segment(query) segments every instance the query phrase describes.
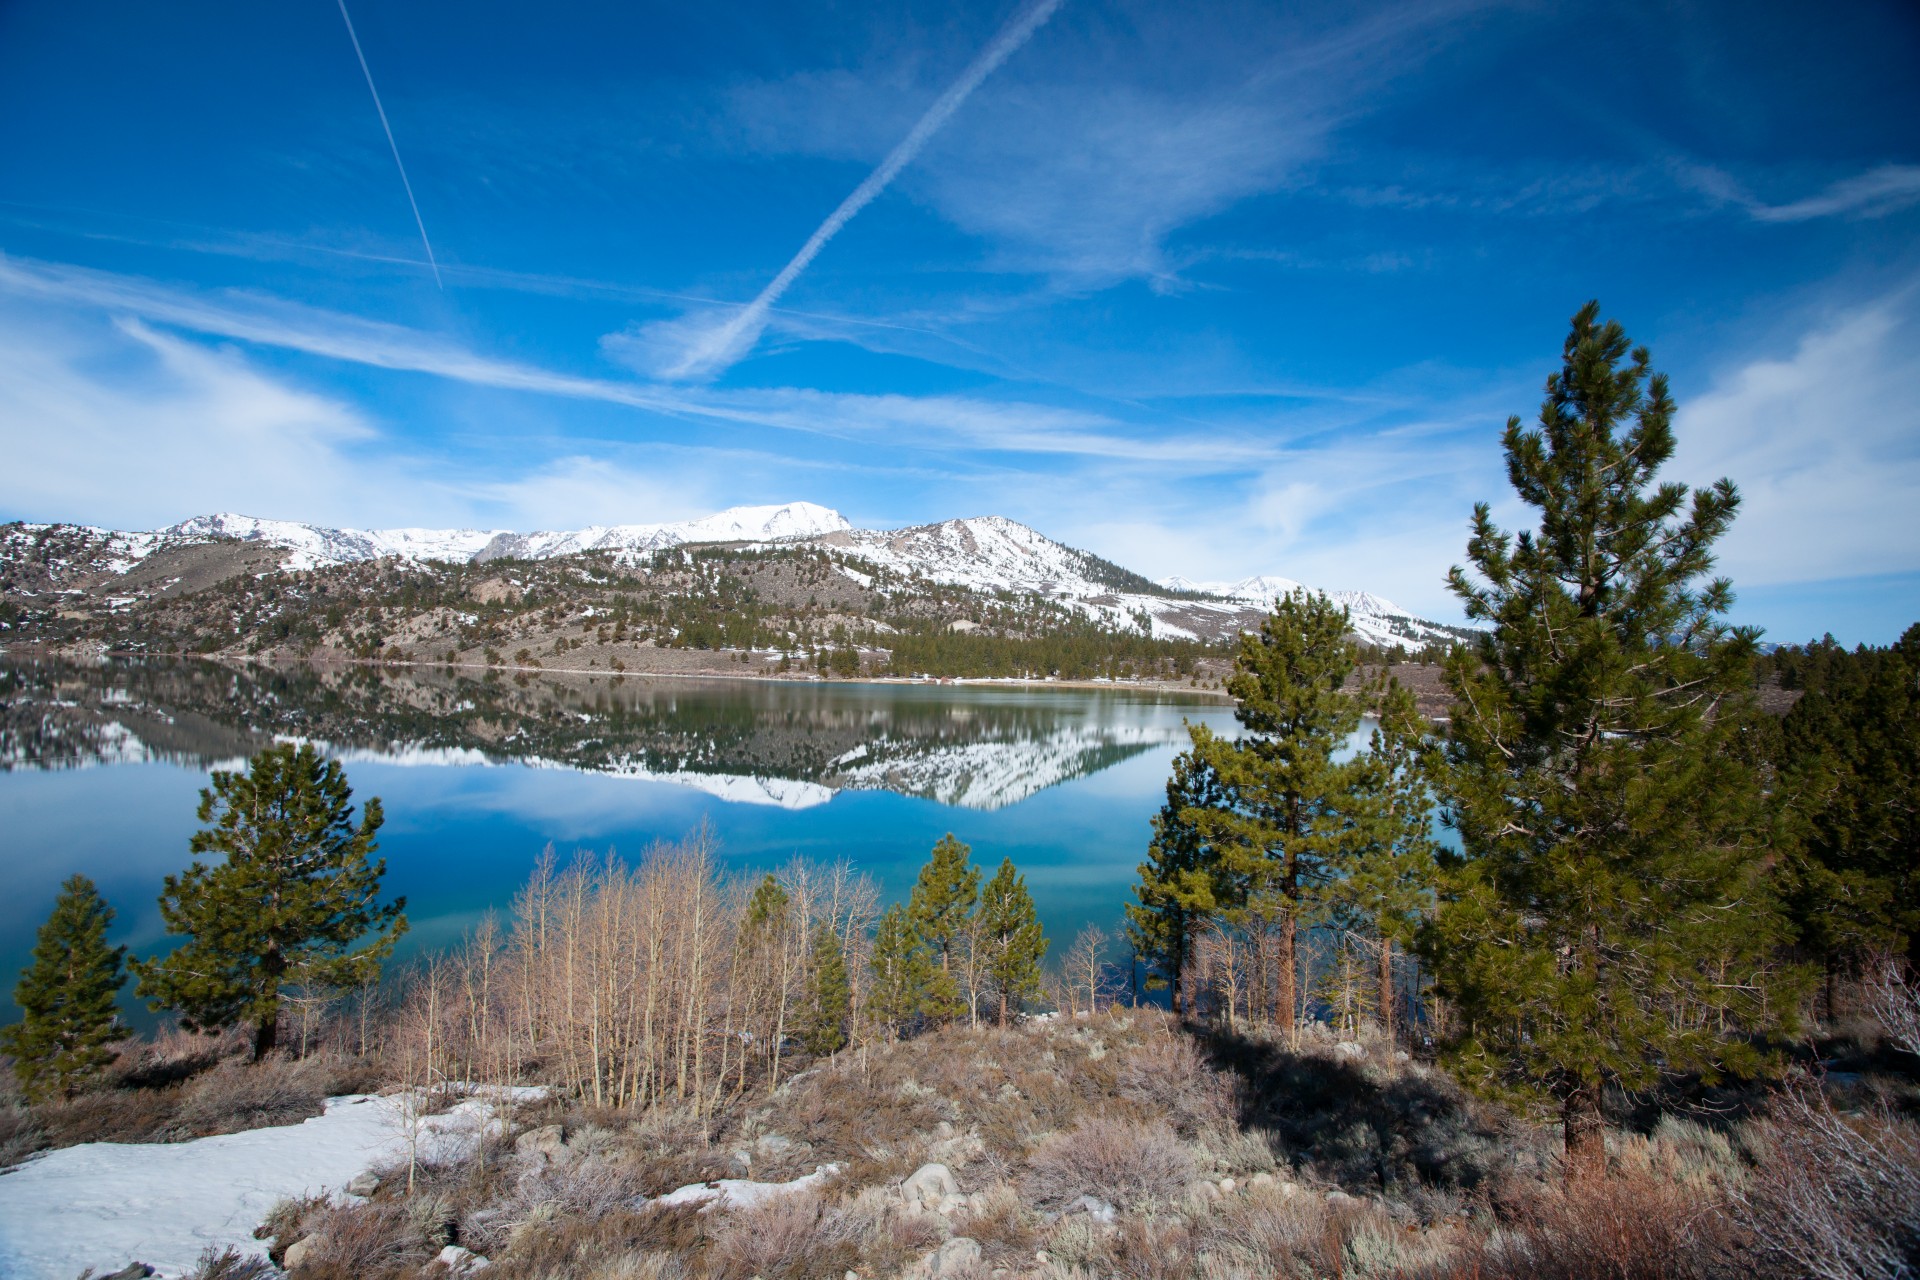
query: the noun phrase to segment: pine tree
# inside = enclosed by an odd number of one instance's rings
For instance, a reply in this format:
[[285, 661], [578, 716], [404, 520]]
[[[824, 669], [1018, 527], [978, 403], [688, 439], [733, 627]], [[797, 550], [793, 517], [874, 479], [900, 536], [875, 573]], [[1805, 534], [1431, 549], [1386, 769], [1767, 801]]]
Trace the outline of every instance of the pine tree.
[[971, 848], [948, 833], [935, 845], [909, 897], [908, 914], [920, 938], [938, 965], [929, 979], [924, 1010], [929, 1017], [943, 1021], [957, 1018], [964, 1009], [953, 970], [953, 950], [963, 937], [978, 903], [980, 872], [970, 861]]
[[1377, 950], [1378, 1011], [1384, 1033], [1391, 1043], [1396, 1033], [1396, 1004], [1393, 963], [1396, 945], [1412, 941], [1432, 904], [1438, 846], [1432, 835], [1434, 798], [1429, 781], [1428, 726], [1419, 713], [1411, 690], [1391, 680], [1380, 701], [1378, 724], [1371, 735], [1357, 821], [1363, 838], [1331, 892], [1348, 927], [1370, 935]]
[[816, 928], [810, 948], [810, 984], [806, 1014], [801, 1037], [806, 1049], [816, 1056], [825, 1056], [836, 1052], [847, 1044], [847, 1024], [851, 1010], [851, 988], [843, 950], [838, 936], [827, 923], [821, 922]]
[[1244, 635], [1228, 690], [1237, 699], [1236, 717], [1248, 733], [1239, 739], [1221, 738], [1204, 725], [1190, 726], [1192, 768], [1208, 775], [1202, 802], [1178, 811], [1177, 821], [1190, 826], [1214, 872], [1216, 898], [1233, 919], [1278, 932], [1274, 1016], [1291, 1034], [1295, 1029], [1297, 948], [1300, 931], [1318, 922], [1328, 910], [1327, 891], [1366, 839], [1355, 820], [1369, 773], [1365, 760], [1335, 760], [1359, 726], [1364, 703], [1343, 688], [1358, 659], [1348, 635], [1348, 613], [1322, 595], [1298, 591], [1279, 599], [1258, 634]]
[[124, 1035], [115, 1004], [125, 978], [122, 968], [126, 947], [107, 947], [105, 937], [114, 915], [90, 879], [77, 874], [65, 881], [48, 918], [39, 930], [32, 960], [15, 987], [14, 998], [25, 1014], [22, 1021], [0, 1029], [0, 1048], [13, 1057], [15, 1075], [29, 1098], [71, 1097], [117, 1055], [105, 1046]]
[[406, 926], [403, 898], [383, 905], [377, 901], [385, 860], [370, 861], [383, 818], [378, 798], [369, 800], [356, 828], [346, 778], [338, 762], [321, 758], [311, 745], [281, 743], [255, 754], [245, 774], [213, 773], [211, 789], [203, 790], [197, 818], [206, 826], [192, 837], [190, 851], [224, 858], [212, 865], [196, 860], [183, 875], [166, 877], [159, 905], [169, 932], [187, 939], [164, 958], [134, 963], [141, 995], [156, 1009], [175, 1009], [188, 1029], [206, 1030], [245, 1025], [254, 1028], [254, 1056], [265, 1056], [276, 1044], [281, 993], [287, 987], [347, 988], [370, 984]]
[[1176, 756], [1166, 790], [1167, 800], [1153, 820], [1147, 861], [1139, 865], [1134, 894], [1138, 902], [1126, 906], [1127, 936], [1137, 956], [1147, 963], [1149, 988], [1168, 987], [1174, 1014], [1187, 1011], [1184, 981], [1197, 930], [1217, 911], [1216, 878], [1208, 847], [1191, 817], [1192, 810], [1224, 805], [1214, 774], [1191, 751]]
[[873, 981], [866, 1006], [875, 1020], [886, 1028], [890, 1039], [909, 1030], [925, 1010], [929, 983], [935, 971], [904, 906], [894, 903], [878, 922], [870, 963]]
[[981, 944], [986, 952], [985, 973], [998, 999], [1000, 1025], [1006, 1026], [1011, 1011], [1016, 1011], [1041, 989], [1041, 963], [1048, 946], [1029, 891], [1009, 858], [1005, 860], [980, 895]]
[[1914, 625], [1892, 647], [1845, 650], [1830, 641], [1775, 656], [1786, 686], [1803, 692], [1782, 723], [1776, 756], [1784, 778], [1776, 791], [1783, 821], [1798, 837], [1791, 864], [1789, 907], [1800, 942], [1826, 969], [1831, 1009], [1834, 980], [1844, 971], [1856, 971], [1873, 952], [1905, 953], [1909, 965], [1920, 972], [1920, 624]]
[[1746, 741], [1754, 638], [1719, 621], [1733, 598], [1726, 580], [1701, 581], [1739, 503], [1730, 481], [1697, 491], [1653, 479], [1674, 452], [1668, 385], [1620, 329], [1590, 304], [1576, 316], [1534, 431], [1510, 418], [1503, 438], [1510, 480], [1541, 523], [1513, 538], [1495, 527], [1486, 504], [1476, 506], [1468, 552], [1478, 580], [1456, 566], [1450, 580], [1470, 619], [1491, 625], [1472, 648], [1455, 651], [1445, 673], [1456, 703], [1447, 743], [1446, 806], [1465, 853], [1443, 871], [1436, 917], [1422, 942], [1439, 990], [1462, 1016], [1453, 1060], [1467, 1078], [1490, 1090], [1546, 1095], [1559, 1103], [1571, 1168], [1596, 1169], [1604, 1160], [1603, 1090], [1647, 1088], [1665, 1071], [1698, 1071], [1709, 1078], [1757, 1066], [1755, 1043], [1796, 1000], [1766, 991], [1769, 956], [1782, 938], [1781, 918], [1760, 871], [1765, 819]]

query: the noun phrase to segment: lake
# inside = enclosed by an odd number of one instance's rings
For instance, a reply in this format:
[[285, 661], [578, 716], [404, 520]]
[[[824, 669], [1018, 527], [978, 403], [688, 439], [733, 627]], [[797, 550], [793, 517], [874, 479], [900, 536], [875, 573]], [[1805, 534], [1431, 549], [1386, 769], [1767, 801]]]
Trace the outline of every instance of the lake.
[[1135, 691], [972, 685], [826, 683], [561, 676], [486, 679], [430, 668], [283, 669], [153, 661], [79, 665], [14, 660], [0, 665], [0, 970], [11, 1019], [10, 989], [62, 879], [79, 871], [93, 878], [119, 914], [112, 936], [147, 955], [164, 939], [156, 899], [164, 875], [186, 866], [198, 795], [212, 769], [233, 769], [275, 737], [315, 741], [344, 762], [357, 800], [380, 796], [388, 816], [379, 838], [390, 892], [407, 896], [411, 950], [450, 943], [489, 909], [504, 910], [540, 853], [634, 856], [709, 822], [728, 866], [744, 873], [776, 868], [791, 858], [848, 859], [878, 882], [887, 901], [904, 899], [932, 844], [949, 831], [968, 843], [987, 874], [1006, 856], [1023, 872], [1056, 952], [1087, 922], [1116, 929], [1188, 720], [1232, 731], [1230, 704]]

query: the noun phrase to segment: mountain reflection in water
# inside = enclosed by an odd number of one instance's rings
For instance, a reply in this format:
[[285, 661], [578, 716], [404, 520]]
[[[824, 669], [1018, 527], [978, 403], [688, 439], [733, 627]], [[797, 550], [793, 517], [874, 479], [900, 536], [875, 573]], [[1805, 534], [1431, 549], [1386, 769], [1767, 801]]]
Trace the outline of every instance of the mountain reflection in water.
[[1185, 745], [1183, 714], [1197, 709], [1193, 702], [1136, 693], [1015, 687], [704, 680], [553, 673], [487, 676], [436, 668], [230, 666], [203, 662], [143, 660], [89, 665], [15, 660], [0, 666], [0, 770], [54, 770], [108, 763], [173, 763], [197, 769], [232, 767], [275, 738], [313, 740], [343, 759], [442, 765], [519, 763], [679, 784], [731, 801], [799, 809], [824, 804], [842, 790], [882, 790], [972, 810], [1000, 810], [1049, 787], [1098, 772], [1156, 747]]

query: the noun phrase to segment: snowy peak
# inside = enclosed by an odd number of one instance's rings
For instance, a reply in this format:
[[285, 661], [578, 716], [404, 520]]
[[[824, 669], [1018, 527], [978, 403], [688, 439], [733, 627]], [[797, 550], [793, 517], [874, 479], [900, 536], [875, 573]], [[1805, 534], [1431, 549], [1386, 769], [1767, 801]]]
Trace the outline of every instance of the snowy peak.
[[396, 556], [415, 561], [465, 562], [506, 557], [547, 558], [598, 550], [644, 553], [688, 543], [730, 541], [780, 541], [850, 529], [850, 524], [839, 512], [816, 504], [799, 502], [778, 505], [742, 506], [688, 521], [591, 527], [573, 531], [547, 531], [525, 534], [500, 530], [402, 528], [370, 530], [341, 529], [227, 513], [191, 518], [160, 532], [161, 540], [180, 541], [227, 538], [278, 546], [292, 552], [291, 567], [304, 568]]
[[1060, 544], [1025, 525], [998, 515], [951, 520], [888, 531], [851, 530], [813, 540], [850, 551], [861, 558], [901, 572], [918, 572], [936, 581], [983, 590], [1015, 590], [1050, 596], [1100, 594], [1105, 588], [1089, 574], [1097, 563], [1091, 556]]
[[1303, 588], [1304, 584], [1290, 578], [1276, 575], [1257, 575], [1234, 582], [1196, 581], [1177, 576], [1161, 579], [1159, 585], [1174, 590], [1198, 592], [1269, 608], [1277, 598]]

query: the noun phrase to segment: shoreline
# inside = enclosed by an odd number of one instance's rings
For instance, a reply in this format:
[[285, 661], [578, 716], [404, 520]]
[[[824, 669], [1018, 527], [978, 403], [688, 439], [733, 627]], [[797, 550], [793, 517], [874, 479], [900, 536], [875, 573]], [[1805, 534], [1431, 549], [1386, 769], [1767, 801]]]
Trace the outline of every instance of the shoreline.
[[342, 655], [298, 657], [240, 654], [159, 654], [102, 647], [86, 654], [33, 644], [0, 647], [0, 658], [18, 655], [77, 661], [95, 661], [163, 658], [175, 661], [195, 661], [263, 666], [357, 667], [495, 673], [517, 676], [577, 676], [623, 682], [629, 679], [725, 680], [746, 683], [771, 682], [827, 686], [870, 685], [917, 687], [988, 688], [1152, 693], [1191, 701], [1232, 702], [1226, 691], [1158, 681], [1082, 679], [1039, 679], [1020, 677], [955, 677], [864, 675], [856, 678], [828, 677], [813, 673], [621, 670], [590, 668], [364, 658]]

